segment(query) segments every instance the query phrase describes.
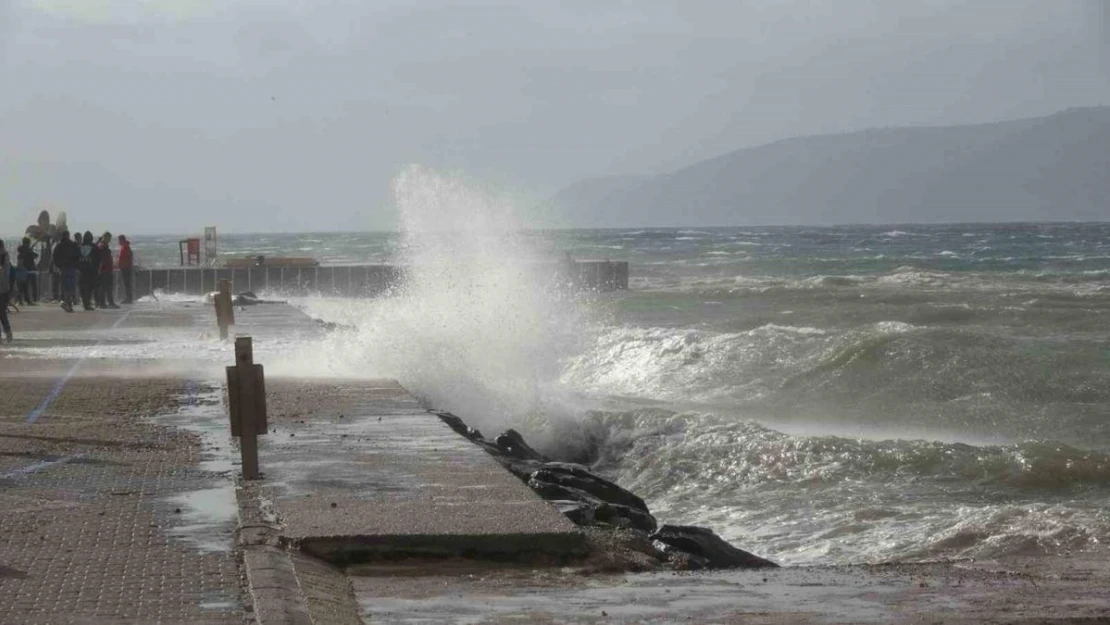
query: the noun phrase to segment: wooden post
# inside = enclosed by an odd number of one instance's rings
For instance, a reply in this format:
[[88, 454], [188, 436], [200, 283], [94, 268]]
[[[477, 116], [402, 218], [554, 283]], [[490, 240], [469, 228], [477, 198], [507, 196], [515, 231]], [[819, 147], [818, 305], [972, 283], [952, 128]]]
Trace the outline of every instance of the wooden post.
[[227, 368], [229, 407], [232, 436], [240, 436], [240, 446], [242, 461], [242, 474], [244, 479], [260, 479], [257, 436], [265, 434], [268, 428], [265, 399], [264, 374], [262, 366], [253, 363], [253, 349], [251, 336], [243, 336], [235, 339], [236, 366]]
[[230, 289], [230, 281], [222, 278], [219, 282], [219, 291], [214, 300], [215, 312], [221, 340], [228, 339], [228, 327], [234, 324], [234, 311], [231, 300]]

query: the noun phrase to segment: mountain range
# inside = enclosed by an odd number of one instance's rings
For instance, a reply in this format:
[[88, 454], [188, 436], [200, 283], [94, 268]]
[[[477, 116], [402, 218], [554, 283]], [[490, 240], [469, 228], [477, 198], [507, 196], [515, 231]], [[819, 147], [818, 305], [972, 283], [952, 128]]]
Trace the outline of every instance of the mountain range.
[[961, 126], [880, 128], [850, 133], [793, 138], [731, 152], [660, 176], [617, 176], [589, 179], [562, 189], [551, 200], [569, 224], [581, 227], [780, 225], [810, 224], [1041, 221], [1098, 221], [1110, 218], [1110, 106], [1067, 110], [1040, 118]]

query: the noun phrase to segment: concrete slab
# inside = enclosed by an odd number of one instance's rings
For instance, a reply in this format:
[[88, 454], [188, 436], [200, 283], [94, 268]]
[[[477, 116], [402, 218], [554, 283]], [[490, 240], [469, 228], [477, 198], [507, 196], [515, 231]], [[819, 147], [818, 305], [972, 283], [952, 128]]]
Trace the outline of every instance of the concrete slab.
[[482, 450], [453, 432], [394, 381], [350, 381], [334, 383], [267, 379], [271, 431], [259, 445], [263, 478], [258, 494], [270, 502], [282, 521], [281, 536], [305, 551], [339, 564], [411, 556], [457, 556], [498, 559], [567, 557], [581, 552], [583, 538], [566, 518], [501, 467]]

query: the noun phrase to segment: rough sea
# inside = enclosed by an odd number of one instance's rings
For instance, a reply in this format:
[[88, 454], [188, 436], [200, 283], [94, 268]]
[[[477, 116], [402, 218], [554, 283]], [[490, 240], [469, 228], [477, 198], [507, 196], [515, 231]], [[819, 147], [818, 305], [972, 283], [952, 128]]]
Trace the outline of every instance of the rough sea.
[[[660, 521], [707, 525], [746, 549], [788, 564], [826, 564], [1031, 555], [1103, 550], [1110, 535], [1110, 224], [1003, 224], [535, 231], [513, 223], [488, 201], [457, 188], [428, 190], [424, 183], [402, 197], [400, 233], [335, 233], [223, 236], [223, 253], [312, 256], [327, 264], [397, 262], [411, 266], [411, 281], [388, 296], [372, 300], [293, 298], [312, 316], [351, 326], [288, 356], [296, 371], [307, 376], [393, 376], [436, 408], [451, 410], [489, 434], [511, 425], [548, 453], [587, 463], [645, 498]], [[568, 253], [574, 258], [628, 260], [631, 289], [613, 294], [576, 293], [553, 280], [537, 259], [561, 259]], [[176, 238], [134, 237], [134, 249], [143, 265], [176, 264]]]

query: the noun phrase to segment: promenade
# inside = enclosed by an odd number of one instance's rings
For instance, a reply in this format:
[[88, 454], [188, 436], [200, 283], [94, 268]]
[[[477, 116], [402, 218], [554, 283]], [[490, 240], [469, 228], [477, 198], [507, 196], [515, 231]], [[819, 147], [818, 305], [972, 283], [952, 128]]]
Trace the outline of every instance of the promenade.
[[[230, 346], [216, 341], [211, 305], [141, 305], [126, 310], [68, 314], [52, 307], [29, 308], [14, 316], [18, 340], [0, 354], [0, 544], [0, 623], [360, 623], [361, 611], [345, 575], [326, 560], [481, 557], [564, 557], [581, 553], [583, 540], [572, 524], [473, 444], [458, 436], [392, 380], [266, 380], [271, 431], [261, 439], [262, 480], [245, 482], [238, 477], [239, 455], [229, 433], [220, 375], [224, 364], [234, 363]], [[259, 342], [295, 334], [307, 340], [323, 335], [317, 324], [287, 305], [261, 305], [239, 310], [237, 332], [248, 333]], [[190, 340], [203, 344], [192, 354], [179, 348]]]
[[[363, 623], [854, 623], [866, 622], [1100, 623], [1110, 599], [1110, 575], [1106, 563], [1082, 557], [874, 566], [635, 574], [598, 566], [597, 537], [589, 538], [475, 445], [456, 434], [394, 380], [266, 377], [268, 433], [260, 439], [261, 480], [241, 481], [238, 445], [229, 435], [222, 368], [234, 362], [231, 344], [217, 340], [211, 304], [140, 304], [126, 310], [67, 314], [53, 307], [31, 308], [12, 316], [17, 341], [0, 349], [0, 624], [288, 624], [355, 625]], [[267, 344], [287, 350], [322, 339], [324, 329], [292, 307], [274, 304], [238, 309], [234, 332], [254, 336], [257, 361], [266, 364]]]

